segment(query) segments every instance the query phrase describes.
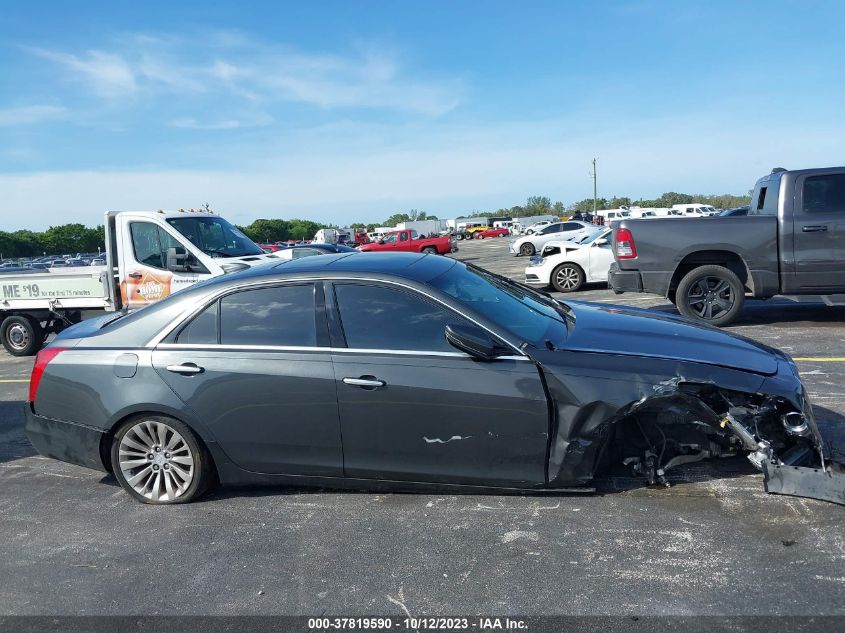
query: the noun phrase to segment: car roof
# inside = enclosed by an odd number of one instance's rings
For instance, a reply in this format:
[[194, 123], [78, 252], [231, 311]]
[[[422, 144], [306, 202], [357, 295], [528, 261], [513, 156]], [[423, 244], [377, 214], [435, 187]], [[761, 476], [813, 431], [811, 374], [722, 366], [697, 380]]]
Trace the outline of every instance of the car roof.
[[455, 260], [437, 255], [427, 255], [416, 253], [389, 253], [370, 252], [366, 253], [342, 253], [317, 257], [310, 257], [287, 261], [275, 266], [273, 272], [287, 275], [314, 274], [330, 276], [350, 274], [377, 274], [404, 278], [419, 281], [427, 281], [445, 272], [457, 264]]

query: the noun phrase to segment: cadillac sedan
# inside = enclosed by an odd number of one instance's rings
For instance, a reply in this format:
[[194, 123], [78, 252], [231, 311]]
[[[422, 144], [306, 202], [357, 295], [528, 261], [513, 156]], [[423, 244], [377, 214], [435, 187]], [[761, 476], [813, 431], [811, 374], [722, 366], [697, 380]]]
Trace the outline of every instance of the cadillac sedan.
[[558, 301], [507, 279], [447, 258], [408, 253], [327, 255], [274, 263], [207, 281], [136, 312], [88, 320], [67, 329], [37, 356], [31, 380], [26, 429], [35, 448], [46, 456], [113, 473], [128, 494], [144, 503], [169, 504], [194, 500], [212, 484], [276, 483], [301, 485], [531, 491], [553, 489], [588, 491], [597, 474], [616, 471], [639, 473], [647, 483], [665, 483], [665, 471], [681, 463], [744, 453], [764, 474], [768, 491], [815, 496], [841, 502], [841, 477], [824, 460], [812, 410], [794, 364], [785, 354], [757, 343], [675, 317], [624, 308]]

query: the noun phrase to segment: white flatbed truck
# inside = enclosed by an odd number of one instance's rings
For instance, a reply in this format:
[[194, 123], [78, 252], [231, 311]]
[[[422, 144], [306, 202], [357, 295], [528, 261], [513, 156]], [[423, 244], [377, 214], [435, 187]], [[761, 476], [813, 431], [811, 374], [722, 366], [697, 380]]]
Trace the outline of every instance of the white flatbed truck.
[[83, 318], [103, 312], [138, 309], [207, 278], [233, 272], [278, 259], [272, 254], [267, 254], [239, 230], [223, 218], [209, 211], [180, 210], [175, 212], [157, 211], [126, 211], [105, 213], [106, 265], [51, 269], [44, 271], [0, 273], [0, 340], [7, 351], [14, 356], [33, 355], [39, 350], [48, 334], [59, 331]]

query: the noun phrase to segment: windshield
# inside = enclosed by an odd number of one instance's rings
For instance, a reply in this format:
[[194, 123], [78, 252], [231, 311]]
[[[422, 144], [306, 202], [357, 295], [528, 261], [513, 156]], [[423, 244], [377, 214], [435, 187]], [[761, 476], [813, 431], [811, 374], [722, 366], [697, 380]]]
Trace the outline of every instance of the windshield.
[[604, 234], [609, 232], [605, 230], [599, 230], [588, 234], [580, 239], [575, 241], [575, 243], [580, 244], [586, 244], [590, 243]]
[[467, 266], [456, 265], [430, 282], [435, 287], [458, 300], [467, 306], [526, 342], [538, 347], [548, 346], [559, 347], [565, 341], [567, 334], [566, 318], [569, 308], [536, 291], [467, 263]]
[[205, 253], [214, 257], [235, 257], [264, 254], [264, 251], [260, 248], [238, 229], [222, 218], [205, 216], [199, 217], [170, 218], [166, 221], [192, 243]]

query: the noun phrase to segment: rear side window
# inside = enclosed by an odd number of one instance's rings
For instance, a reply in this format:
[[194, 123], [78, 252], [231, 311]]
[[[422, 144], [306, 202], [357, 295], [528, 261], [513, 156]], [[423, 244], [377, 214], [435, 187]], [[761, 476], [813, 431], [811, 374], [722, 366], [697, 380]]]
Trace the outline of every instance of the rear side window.
[[222, 345], [299, 346], [316, 346], [316, 317], [315, 290], [312, 284], [265, 288], [237, 292], [220, 299], [219, 318], [219, 337]]
[[559, 232], [563, 231], [562, 227], [563, 225], [559, 223], [549, 225], [542, 229], [541, 234], [547, 234]]
[[460, 323], [461, 319], [445, 309], [414, 294], [385, 287], [351, 284], [335, 285], [335, 293], [343, 329], [348, 347], [358, 349], [389, 349], [455, 352], [456, 350], [445, 339], [445, 325]]
[[803, 211], [807, 213], [825, 213], [829, 212], [845, 214], [845, 174], [830, 174], [824, 175], [807, 177], [804, 182], [803, 191]]
[[197, 345], [214, 344], [218, 343], [218, 319], [219, 301], [215, 301], [214, 303], [205, 309], [192, 319], [179, 333], [176, 339], [176, 343]]

